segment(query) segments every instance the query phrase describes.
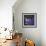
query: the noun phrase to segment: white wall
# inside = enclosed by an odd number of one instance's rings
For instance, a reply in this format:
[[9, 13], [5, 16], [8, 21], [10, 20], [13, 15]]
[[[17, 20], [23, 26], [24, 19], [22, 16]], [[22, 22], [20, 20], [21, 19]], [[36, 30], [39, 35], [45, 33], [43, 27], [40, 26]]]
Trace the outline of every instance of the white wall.
[[10, 29], [12, 28], [12, 7], [16, 1], [17, 0], [0, 0], [0, 27], [6, 27]]
[[[23, 0], [23, 2], [19, 3], [21, 4], [16, 7], [16, 4], [15, 6], [14, 4], [15, 7], [13, 8], [15, 23], [14, 21], [15, 25], [15, 30], [19, 31], [17, 32], [22, 32], [23, 33], [23, 37], [26, 38], [31, 39], [35, 41], [36, 46], [41, 46], [41, 1], [39, 0]], [[22, 28], [22, 13], [37, 13], [37, 28]]]
[[46, 46], [46, 0], [42, 0], [41, 3], [41, 37], [42, 39], [41, 38], [42, 42], [42, 46]]

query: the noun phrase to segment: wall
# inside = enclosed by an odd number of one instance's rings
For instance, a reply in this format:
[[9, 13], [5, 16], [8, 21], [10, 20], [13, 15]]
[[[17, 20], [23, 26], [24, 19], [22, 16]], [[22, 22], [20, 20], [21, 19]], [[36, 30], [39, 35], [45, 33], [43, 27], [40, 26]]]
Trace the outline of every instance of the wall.
[[6, 27], [10, 29], [12, 29], [12, 8], [13, 4], [17, 1], [15, 0], [0, 0], [0, 27]]
[[46, 46], [46, 0], [42, 0], [41, 3], [41, 37], [42, 39], [41, 38], [42, 44], [42, 46]]
[[[23, 36], [26, 40], [26, 38], [29, 39], [34, 40], [34, 41], [36, 45], [37, 46], [41, 46], [41, 1], [39, 0], [23, 0], [16, 8], [16, 5], [14, 5], [13, 9], [14, 17], [15, 23], [14, 21], [15, 27], [15, 32], [17, 29], [18, 32], [22, 32], [23, 34]], [[22, 13], [37, 13], [37, 28], [22, 28]], [[20, 1], [19, 0], [19, 2], [20, 2]]]

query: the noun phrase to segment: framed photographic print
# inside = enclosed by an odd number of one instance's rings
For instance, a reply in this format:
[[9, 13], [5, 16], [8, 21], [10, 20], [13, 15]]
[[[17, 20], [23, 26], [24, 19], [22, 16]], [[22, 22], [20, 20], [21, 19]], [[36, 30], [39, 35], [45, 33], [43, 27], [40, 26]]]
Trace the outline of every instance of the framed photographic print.
[[32, 28], [36, 28], [37, 26], [37, 13], [22, 13], [22, 27], [27, 27], [28, 29], [28, 27]]

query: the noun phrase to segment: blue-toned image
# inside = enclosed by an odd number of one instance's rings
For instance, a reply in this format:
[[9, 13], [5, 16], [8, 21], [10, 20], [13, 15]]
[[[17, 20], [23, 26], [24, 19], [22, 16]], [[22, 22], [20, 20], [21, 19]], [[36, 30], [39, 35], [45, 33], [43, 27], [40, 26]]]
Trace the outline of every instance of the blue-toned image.
[[34, 15], [24, 15], [24, 25], [34, 25]]

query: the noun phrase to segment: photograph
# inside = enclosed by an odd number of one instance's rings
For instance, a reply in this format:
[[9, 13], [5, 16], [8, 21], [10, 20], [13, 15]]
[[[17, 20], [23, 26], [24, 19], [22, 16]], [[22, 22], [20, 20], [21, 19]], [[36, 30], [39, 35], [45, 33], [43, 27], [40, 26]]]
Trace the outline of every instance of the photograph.
[[27, 27], [30, 28], [28, 27], [32, 28], [36, 28], [37, 26], [37, 13], [22, 13], [22, 27]]

